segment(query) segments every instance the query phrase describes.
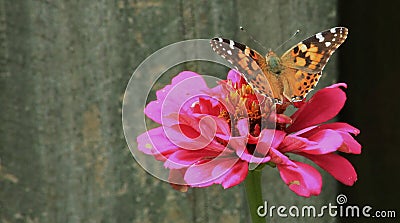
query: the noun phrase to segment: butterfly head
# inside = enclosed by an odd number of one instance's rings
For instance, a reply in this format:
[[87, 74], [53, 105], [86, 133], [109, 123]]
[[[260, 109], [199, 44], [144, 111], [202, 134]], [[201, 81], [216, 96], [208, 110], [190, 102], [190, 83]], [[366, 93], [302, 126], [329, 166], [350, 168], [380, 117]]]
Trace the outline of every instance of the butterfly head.
[[280, 74], [281, 70], [282, 70], [281, 61], [279, 57], [271, 50], [269, 50], [269, 51], [266, 55], [266, 62], [268, 66], [269, 71], [270, 71], [276, 74]]

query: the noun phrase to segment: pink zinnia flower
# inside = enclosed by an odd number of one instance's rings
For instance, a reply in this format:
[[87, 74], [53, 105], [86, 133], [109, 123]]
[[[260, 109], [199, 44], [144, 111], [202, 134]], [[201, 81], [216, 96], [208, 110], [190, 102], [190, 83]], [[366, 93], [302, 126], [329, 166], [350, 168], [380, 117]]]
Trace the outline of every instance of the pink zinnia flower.
[[[172, 84], [157, 92], [157, 100], [149, 103], [145, 110], [145, 114], [154, 121], [162, 125], [143, 134], [138, 137], [138, 148], [143, 152], [153, 156], [157, 159], [164, 162], [164, 166], [170, 170], [170, 181], [177, 189], [186, 190], [185, 184], [194, 187], [204, 187], [213, 184], [221, 184], [225, 188], [235, 186], [244, 180], [248, 171], [247, 162], [241, 159], [237, 151], [243, 150], [228, 144], [232, 134], [227, 118], [229, 114], [217, 97], [210, 96], [218, 89], [209, 89], [201, 76], [192, 72], [182, 72], [172, 80]], [[245, 136], [236, 135], [236, 140], [246, 141], [247, 137], [247, 131]], [[259, 158], [258, 162], [266, 162], [270, 158]], [[244, 118], [241, 122], [246, 121]]]
[[258, 100], [259, 96], [253, 93], [251, 88], [238, 73], [230, 70], [227, 80], [220, 82], [218, 86], [212, 89], [208, 88], [201, 76], [195, 73], [186, 71], [181, 73], [174, 78], [171, 84], [157, 92], [157, 100], [149, 103], [144, 111], [146, 115], [161, 126], [144, 133], [137, 138], [139, 150], [154, 157], [158, 160], [164, 162], [164, 166], [170, 170], [170, 182], [175, 188], [183, 191], [187, 190], [187, 186], [194, 187], [205, 187], [214, 184], [221, 184], [225, 189], [234, 186], [242, 182], [247, 176], [249, 163], [259, 164], [268, 162], [277, 166], [282, 178], [289, 188], [299, 195], [304, 196], [316, 195], [320, 193], [322, 182], [320, 174], [310, 165], [289, 159], [286, 154], [291, 153], [301, 155], [311, 160], [331, 174], [338, 180], [347, 185], [353, 184], [357, 177], [354, 169], [348, 161], [334, 152], [360, 153], [361, 147], [352, 137], [349, 133], [358, 134], [358, 130], [348, 124], [340, 123], [320, 124], [336, 116], [343, 106], [346, 97], [344, 93], [339, 87], [344, 85], [334, 85], [319, 91], [307, 102], [295, 104], [300, 108], [290, 118], [282, 114], [287, 105], [278, 106], [275, 113], [271, 108], [270, 102], [264, 99]]

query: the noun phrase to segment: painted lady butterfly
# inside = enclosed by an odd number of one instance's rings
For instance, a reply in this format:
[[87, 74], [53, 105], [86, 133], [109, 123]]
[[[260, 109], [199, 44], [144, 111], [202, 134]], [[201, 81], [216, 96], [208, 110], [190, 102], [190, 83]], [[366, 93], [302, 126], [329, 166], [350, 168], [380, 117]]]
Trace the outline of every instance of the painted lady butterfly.
[[280, 58], [273, 52], [269, 50], [265, 58], [259, 53], [240, 43], [230, 40], [222, 38], [213, 38], [210, 43], [214, 51], [220, 55], [233, 65], [243, 76], [252, 88], [257, 92], [274, 100], [275, 104], [282, 104], [285, 99], [291, 102], [295, 102], [303, 100], [306, 96], [317, 84], [321, 76], [324, 67], [333, 53], [345, 40], [348, 33], [348, 29], [344, 27], [335, 27], [316, 34], [306, 39], [294, 46], [286, 52]]

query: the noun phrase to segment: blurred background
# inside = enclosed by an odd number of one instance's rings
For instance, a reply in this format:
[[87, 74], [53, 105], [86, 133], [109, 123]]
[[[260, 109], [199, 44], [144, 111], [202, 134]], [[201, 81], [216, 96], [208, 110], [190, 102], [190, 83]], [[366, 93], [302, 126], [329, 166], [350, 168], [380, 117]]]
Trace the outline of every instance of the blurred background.
[[[275, 205], [325, 205], [335, 203], [337, 194], [344, 193], [352, 205], [370, 205], [375, 210], [396, 210], [399, 215], [399, 187], [400, 128], [398, 92], [400, 48], [398, 42], [400, 34], [400, 17], [397, 5], [375, 1], [314, 0], [222, 1], [161, 1], [127, 0], [105, 1], [14, 1], [0, 0], [0, 222], [249, 222], [243, 184], [225, 191], [218, 185], [202, 189], [191, 189], [186, 193], [175, 192], [169, 185], [147, 174], [133, 158], [126, 144], [122, 130], [121, 111], [124, 91], [132, 73], [141, 62], [160, 48], [179, 41], [198, 38], [205, 39], [220, 36], [246, 43], [260, 52], [267, 53], [237, 27], [242, 26], [267, 48], [275, 48], [288, 39], [299, 28], [301, 33], [278, 50], [279, 55], [303, 38], [340, 24], [349, 28], [349, 37], [334, 55], [325, 69], [319, 88], [338, 82], [346, 82], [348, 100], [338, 119], [358, 127], [362, 133], [356, 138], [363, 146], [363, 154], [348, 156], [358, 172], [358, 180], [353, 187], [342, 186], [329, 175], [324, 175], [324, 185], [320, 196], [309, 198], [298, 197], [288, 189], [275, 169], [264, 170], [263, 186], [264, 199]], [[213, 69], [202, 64], [189, 63], [173, 69], [171, 74], [187, 69], [224, 78], [228, 68]], [[377, 222], [377, 219], [351, 218], [324, 218], [310, 219], [314, 222]], [[283, 218], [273, 217], [267, 222], [310, 222], [309, 218]], [[170, 81], [167, 77], [164, 82], [156, 83], [155, 90]], [[143, 113], [142, 108], [138, 107], [138, 113]], [[378, 219], [384, 223], [390, 219]]]
[[[340, 119], [356, 126], [362, 131], [357, 140], [363, 145], [363, 151], [361, 156], [348, 157], [356, 167], [358, 174], [358, 182], [352, 187], [343, 187], [339, 188], [353, 204], [370, 205], [377, 209], [385, 210], [396, 209], [399, 214], [398, 203], [400, 199], [400, 182], [396, 177], [400, 168], [400, 163], [397, 158], [400, 154], [400, 141], [396, 139], [400, 136], [400, 131], [397, 127], [400, 123], [400, 118], [395, 116], [400, 113], [400, 104], [396, 97], [400, 77], [397, 63], [400, 58], [400, 46], [396, 43], [400, 34], [400, 28], [397, 24], [400, 20], [400, 14], [396, 11], [397, 6], [391, 4], [368, 1], [344, 1], [339, 1], [338, 13], [340, 23], [350, 28], [349, 41], [340, 53], [339, 62], [339, 81], [346, 82], [349, 86], [347, 93], [348, 99], [344, 109], [340, 115]], [[341, 219], [347, 222], [354, 222], [354, 219]], [[388, 219], [379, 219], [384, 223]]]

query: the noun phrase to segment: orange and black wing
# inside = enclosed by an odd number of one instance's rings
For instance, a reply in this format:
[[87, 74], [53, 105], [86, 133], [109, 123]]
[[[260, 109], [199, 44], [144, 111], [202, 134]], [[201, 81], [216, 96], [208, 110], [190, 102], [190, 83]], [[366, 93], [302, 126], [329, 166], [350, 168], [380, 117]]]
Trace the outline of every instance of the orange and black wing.
[[255, 91], [269, 98], [273, 99], [274, 103], [282, 103], [282, 99], [281, 90], [279, 87], [279, 80], [275, 77], [271, 75], [267, 69], [265, 58], [260, 54], [254, 50], [251, 49], [245, 45], [228, 39], [220, 38], [213, 38], [210, 42], [212, 49], [234, 66], [234, 68], [240, 72], [246, 81], [252, 88]]
[[306, 39], [294, 46], [281, 57], [282, 64], [285, 68], [282, 73], [282, 77], [284, 85], [284, 95], [294, 101], [299, 101], [306, 97], [307, 94], [317, 85], [323, 69], [329, 60], [330, 57], [340, 45], [347, 39], [348, 29], [344, 27], [335, 27], [316, 34]]

